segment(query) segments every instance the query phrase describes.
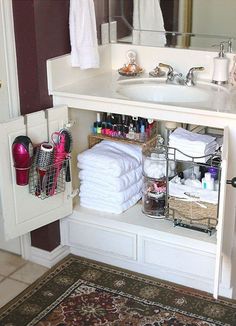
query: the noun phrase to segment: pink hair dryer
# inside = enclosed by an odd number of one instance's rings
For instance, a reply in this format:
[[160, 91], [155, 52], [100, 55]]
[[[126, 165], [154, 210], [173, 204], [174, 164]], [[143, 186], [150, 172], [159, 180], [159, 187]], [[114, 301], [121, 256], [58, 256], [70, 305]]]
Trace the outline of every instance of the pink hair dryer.
[[25, 136], [19, 136], [17, 137], [16, 137], [12, 145], [12, 157], [13, 155], [14, 166], [16, 170], [16, 181], [17, 185], [24, 186], [28, 184], [29, 180], [29, 173], [32, 162], [33, 154], [33, 146], [31, 141], [29, 137]]

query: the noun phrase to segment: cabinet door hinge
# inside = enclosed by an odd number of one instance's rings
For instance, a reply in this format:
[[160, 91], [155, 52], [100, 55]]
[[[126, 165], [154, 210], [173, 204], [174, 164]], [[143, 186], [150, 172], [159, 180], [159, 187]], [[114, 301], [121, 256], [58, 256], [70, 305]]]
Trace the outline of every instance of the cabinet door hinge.
[[64, 128], [70, 129], [72, 127], [79, 121], [76, 120], [69, 120], [67, 124], [66, 122], [64, 125]]
[[77, 189], [79, 188], [75, 189], [71, 192], [72, 193], [67, 196], [68, 199], [73, 198], [75, 198], [79, 193], [79, 189]]

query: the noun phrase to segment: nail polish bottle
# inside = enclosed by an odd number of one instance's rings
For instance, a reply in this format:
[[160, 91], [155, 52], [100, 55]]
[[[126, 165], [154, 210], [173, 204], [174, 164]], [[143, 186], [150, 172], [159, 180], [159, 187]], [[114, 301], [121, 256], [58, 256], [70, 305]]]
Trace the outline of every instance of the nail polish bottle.
[[138, 122], [139, 121], [135, 121], [134, 127], [135, 133], [135, 140], [140, 141], [140, 126]]
[[101, 133], [102, 135], [106, 135], [106, 123], [104, 122], [102, 122]]
[[140, 141], [145, 142], [146, 138], [146, 133], [145, 126], [146, 125], [142, 124], [140, 130]]
[[94, 122], [93, 127], [93, 134], [97, 134], [97, 122]]
[[97, 125], [97, 134], [101, 134], [102, 127], [101, 122], [98, 122]]
[[112, 125], [111, 125], [107, 127], [108, 129], [108, 133], [107, 134], [108, 136], [112, 136]]
[[97, 121], [96, 119], [97, 123], [99, 123], [101, 122], [101, 117], [100, 113], [97, 113]]
[[128, 126], [124, 126], [123, 131], [123, 138], [127, 138], [127, 136], [129, 132], [129, 127]]
[[117, 125], [113, 125], [112, 133], [112, 137], [117, 137], [118, 136]]
[[122, 138], [123, 137], [122, 130], [122, 125], [121, 124], [117, 126], [117, 137]]
[[135, 135], [133, 123], [130, 123], [129, 127], [129, 131], [127, 135], [125, 136], [129, 139], [133, 139], [131, 140], [135, 139]]

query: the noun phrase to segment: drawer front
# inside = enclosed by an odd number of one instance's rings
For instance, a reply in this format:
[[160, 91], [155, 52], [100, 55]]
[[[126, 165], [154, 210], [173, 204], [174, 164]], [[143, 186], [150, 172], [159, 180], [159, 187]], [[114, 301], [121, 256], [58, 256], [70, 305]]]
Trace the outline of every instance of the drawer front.
[[136, 234], [115, 230], [111, 228], [104, 227], [87, 223], [70, 221], [69, 226], [69, 232], [68, 237], [69, 241], [72, 246], [81, 246], [86, 249], [115, 256], [119, 256], [133, 260], [137, 260], [137, 250], [136, 248], [137, 238]]
[[177, 272], [182, 272], [184, 275], [189, 274], [212, 279], [214, 278], [215, 255], [210, 253], [204, 252], [199, 252], [191, 248], [179, 246], [173, 246], [169, 244], [164, 242], [151, 239], [144, 238], [142, 243], [143, 255], [142, 255], [144, 264], [149, 264], [153, 266], [158, 266], [173, 270]]

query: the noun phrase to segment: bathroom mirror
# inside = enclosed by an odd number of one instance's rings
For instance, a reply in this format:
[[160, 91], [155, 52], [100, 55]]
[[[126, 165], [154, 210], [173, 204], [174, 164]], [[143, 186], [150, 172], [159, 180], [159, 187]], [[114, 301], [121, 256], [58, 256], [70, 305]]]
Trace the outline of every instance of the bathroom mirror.
[[212, 46], [223, 41], [227, 43], [225, 49], [229, 52], [235, 51], [236, 35], [236, 22], [235, 18], [236, 6], [236, 0], [153, 0], [109, 0], [110, 34], [111, 42], [120, 42], [153, 46], [162, 46], [211, 50], [216, 51], [216, 48]]

